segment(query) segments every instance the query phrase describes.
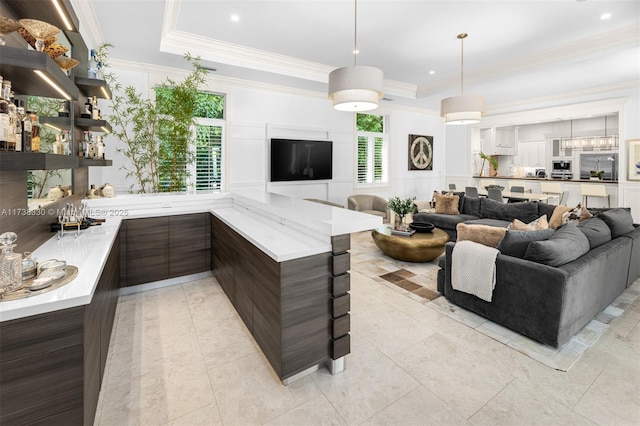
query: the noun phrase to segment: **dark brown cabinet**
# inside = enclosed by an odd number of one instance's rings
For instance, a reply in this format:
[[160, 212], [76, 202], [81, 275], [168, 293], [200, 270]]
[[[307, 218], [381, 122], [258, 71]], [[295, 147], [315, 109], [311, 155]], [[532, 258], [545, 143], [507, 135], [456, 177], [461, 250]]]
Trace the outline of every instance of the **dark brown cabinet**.
[[213, 273], [279, 377], [285, 379], [330, 358], [332, 333], [331, 314], [331, 283], [332, 253], [323, 253], [289, 261], [277, 262], [212, 215], [211, 228]]
[[209, 213], [196, 213], [198, 214], [177, 215], [169, 217], [169, 278], [207, 271], [211, 269], [210, 250], [211, 246]]
[[191, 214], [134, 219], [128, 219], [123, 222], [122, 228], [125, 236], [124, 249], [126, 254], [122, 260], [122, 286], [132, 286], [211, 270], [211, 249], [209, 212]]
[[166, 279], [169, 275], [168, 255], [169, 251], [169, 218], [165, 216], [126, 220], [126, 286], [131, 286]]
[[108, 258], [90, 304], [13, 320], [0, 323], [0, 424], [93, 424], [116, 307], [119, 270], [119, 241], [116, 241]]

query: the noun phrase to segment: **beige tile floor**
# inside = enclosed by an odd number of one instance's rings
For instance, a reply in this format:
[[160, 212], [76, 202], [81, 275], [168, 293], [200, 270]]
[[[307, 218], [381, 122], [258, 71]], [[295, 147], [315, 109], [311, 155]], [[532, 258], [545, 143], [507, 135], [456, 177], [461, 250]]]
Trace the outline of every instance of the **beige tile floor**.
[[[393, 261], [376, 251], [367, 232], [352, 237], [352, 303], [352, 346], [345, 373], [333, 376], [323, 369], [283, 387], [214, 278], [120, 297], [95, 425], [342, 425], [346, 424], [387, 425], [457, 425], [480, 424], [505, 425], [636, 425], [640, 424], [640, 301], [633, 303], [567, 373], [556, 371], [430, 308], [428, 301], [375, 276], [395, 270]], [[435, 289], [435, 264], [404, 264], [425, 286]]]

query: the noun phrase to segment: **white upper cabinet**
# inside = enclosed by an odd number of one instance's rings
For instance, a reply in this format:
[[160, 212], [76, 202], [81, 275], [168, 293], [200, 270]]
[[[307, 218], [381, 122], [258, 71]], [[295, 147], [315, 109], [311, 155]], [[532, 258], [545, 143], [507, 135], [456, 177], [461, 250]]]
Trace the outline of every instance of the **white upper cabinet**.
[[516, 155], [516, 139], [517, 131], [514, 127], [493, 128], [485, 129], [480, 129], [480, 138], [482, 150], [485, 154], [492, 155]]

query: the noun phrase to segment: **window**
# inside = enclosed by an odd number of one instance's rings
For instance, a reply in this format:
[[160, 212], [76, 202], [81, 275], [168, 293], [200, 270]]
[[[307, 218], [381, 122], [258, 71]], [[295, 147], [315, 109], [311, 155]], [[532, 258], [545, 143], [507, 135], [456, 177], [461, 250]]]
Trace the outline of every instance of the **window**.
[[[160, 166], [159, 175], [159, 186], [165, 190], [194, 191], [220, 191], [223, 187], [223, 146], [225, 124], [224, 117], [224, 95], [205, 92], [200, 92], [197, 98], [193, 110], [193, 115], [195, 119], [194, 140], [189, 143], [187, 157], [188, 161], [180, 163], [173, 161], [172, 145], [165, 140], [160, 141], [161, 149], [165, 154], [165, 167]], [[170, 88], [156, 87], [156, 102], [160, 111], [166, 110], [165, 99]], [[185, 170], [181, 179], [182, 183], [180, 188], [169, 188], [171, 179], [170, 173], [176, 174], [176, 169]]]
[[367, 114], [356, 114], [357, 148], [357, 185], [388, 183], [388, 138], [385, 132], [385, 121], [384, 116]]

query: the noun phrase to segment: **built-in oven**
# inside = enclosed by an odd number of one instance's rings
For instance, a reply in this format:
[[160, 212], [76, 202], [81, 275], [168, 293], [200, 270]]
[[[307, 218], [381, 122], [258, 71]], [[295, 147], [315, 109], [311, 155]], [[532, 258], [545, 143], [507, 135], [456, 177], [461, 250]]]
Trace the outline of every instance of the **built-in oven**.
[[572, 164], [572, 160], [552, 160], [552, 166], [551, 177], [558, 179], [572, 179], [573, 177]]

